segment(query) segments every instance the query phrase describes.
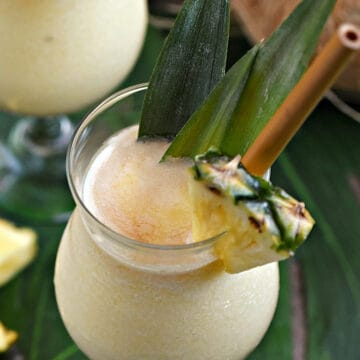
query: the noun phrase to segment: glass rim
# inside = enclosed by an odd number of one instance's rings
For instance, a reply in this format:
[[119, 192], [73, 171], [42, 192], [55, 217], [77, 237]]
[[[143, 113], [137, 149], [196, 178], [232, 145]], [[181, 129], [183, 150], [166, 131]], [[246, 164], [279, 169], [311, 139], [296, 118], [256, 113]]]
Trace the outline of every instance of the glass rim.
[[148, 83], [140, 83], [115, 92], [100, 103], [81, 120], [75, 130], [67, 151], [66, 162], [66, 171], [68, 184], [75, 201], [88, 216], [101, 228], [110, 234], [113, 240], [115, 238], [120, 244], [124, 244], [139, 248], [163, 251], [178, 251], [204, 249], [211, 247], [224, 233], [219, 234], [213, 237], [200, 241], [186, 244], [176, 245], [167, 245], [147, 243], [126, 236], [112, 229], [95, 216], [86, 205], [79, 194], [74, 182], [73, 175], [75, 172], [75, 166], [74, 162], [76, 153], [78, 148], [78, 144], [82, 134], [89, 124], [105, 111], [123, 99], [127, 97], [147, 89], [148, 87]]

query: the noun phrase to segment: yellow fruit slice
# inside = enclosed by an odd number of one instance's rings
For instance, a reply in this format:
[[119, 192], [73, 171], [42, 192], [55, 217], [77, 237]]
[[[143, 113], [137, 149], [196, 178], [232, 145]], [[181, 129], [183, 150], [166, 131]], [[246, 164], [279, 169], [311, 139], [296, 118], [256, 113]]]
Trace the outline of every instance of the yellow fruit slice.
[[[198, 181], [192, 181], [190, 189], [193, 201], [193, 235], [194, 241], [199, 241], [213, 237], [223, 233], [216, 245], [215, 250], [218, 256], [223, 262], [226, 271], [230, 273], [236, 273], [250, 269], [257, 266], [287, 258], [290, 254], [286, 251], [276, 251], [271, 247], [279, 235], [268, 231], [260, 232], [257, 229], [249, 220], [249, 216], [245, 208], [240, 205], [235, 207], [231, 200], [220, 196], [210, 191]], [[274, 224], [267, 224], [268, 227], [275, 228]]]
[[18, 338], [18, 334], [15, 331], [9, 330], [0, 322], [0, 353], [3, 352], [7, 351], [11, 346], [17, 339]]
[[303, 205], [280, 188], [261, 178], [255, 177], [248, 173], [240, 163], [240, 156], [231, 160], [212, 151], [204, 155], [200, 155], [195, 158], [195, 164], [190, 173], [189, 190], [192, 207], [193, 227], [192, 225], [193, 240], [197, 242], [222, 234], [215, 245], [215, 251], [218, 257], [223, 262], [225, 270], [230, 273], [236, 273], [269, 263], [286, 259], [302, 244], [314, 226], [314, 221]]
[[37, 238], [36, 234], [33, 230], [26, 228], [17, 228], [12, 224], [4, 220], [0, 219], [0, 286], [7, 282], [16, 274], [27, 265], [29, 264], [34, 257], [37, 249], [36, 238]]

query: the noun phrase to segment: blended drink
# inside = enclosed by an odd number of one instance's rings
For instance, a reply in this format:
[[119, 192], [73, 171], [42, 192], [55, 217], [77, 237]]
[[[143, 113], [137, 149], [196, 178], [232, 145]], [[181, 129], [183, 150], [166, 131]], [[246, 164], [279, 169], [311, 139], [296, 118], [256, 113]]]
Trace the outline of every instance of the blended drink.
[[[61, 315], [70, 334], [83, 352], [93, 359], [146, 360], [237, 360], [245, 358], [259, 343], [270, 323], [276, 307], [279, 287], [278, 261], [289, 258], [307, 237], [313, 227], [314, 221], [304, 204], [262, 177], [269, 165], [262, 156], [244, 166], [248, 151], [238, 148], [238, 141], [249, 142], [257, 123], [257, 115], [251, 118], [255, 106], [241, 101], [258, 82], [272, 83], [266, 75], [260, 82], [255, 69], [262, 50], [268, 55], [288, 32], [298, 29], [287, 24], [261, 46], [254, 47], [222, 77], [222, 52], [216, 50], [227, 44], [226, 18], [229, 14], [229, 2], [225, 0], [186, 1], [158, 59], [144, 100], [132, 95], [146, 91], [147, 85], [137, 85], [111, 96], [91, 112], [75, 133], [68, 157], [68, 171], [70, 184], [77, 206], [62, 239], [58, 254], [55, 273], [56, 294]], [[192, 107], [194, 98], [201, 98], [196, 90], [204, 85], [216, 67], [222, 78], [196, 111]], [[242, 131], [243, 117], [239, 115], [239, 105], [251, 108], [248, 121], [254, 121]], [[301, 3], [299, 13], [309, 15], [310, 0]], [[203, 34], [202, 29], [209, 31], [224, 29], [223, 36]], [[248, 172], [257, 160], [262, 171]], [[210, 74], [196, 74], [201, 69], [211, 69]], [[193, 44], [207, 50], [198, 54]], [[175, 61], [176, 55], [183, 55], [182, 61]], [[173, 118], [180, 113], [185, 119]], [[265, 112], [260, 100], [261, 113]], [[139, 121], [141, 127], [132, 126]]]
[[251, 352], [260, 341], [269, 326], [277, 303], [279, 283], [277, 262], [237, 274], [224, 273], [223, 265], [213, 254], [212, 245], [216, 239], [192, 244], [191, 227], [191, 210], [187, 186], [190, 162], [183, 160], [174, 160], [158, 163], [169, 143], [160, 140], [143, 142], [137, 142], [137, 127], [133, 126], [120, 131], [105, 142], [95, 154], [79, 182], [78, 190], [81, 200], [68, 225], [60, 245], [56, 266], [55, 281], [57, 299], [62, 318], [70, 334], [82, 351], [92, 359], [150, 360], [217, 359], [239, 360]]
[[92, 103], [112, 90], [129, 72], [137, 59], [145, 36], [147, 21], [147, 0], [78, 0], [74, 1], [64, 0], [0, 0], [0, 109], [35, 115], [49, 115], [72, 112]]

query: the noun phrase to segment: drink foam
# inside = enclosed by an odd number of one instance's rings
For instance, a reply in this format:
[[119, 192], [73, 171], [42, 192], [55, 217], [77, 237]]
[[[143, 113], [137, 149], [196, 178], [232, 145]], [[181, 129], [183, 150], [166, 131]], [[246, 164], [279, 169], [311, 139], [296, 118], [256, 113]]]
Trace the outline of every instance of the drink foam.
[[91, 163], [86, 176], [83, 189], [83, 196], [85, 204], [100, 221], [120, 234], [143, 242], [167, 245], [183, 244], [190, 241], [191, 221], [191, 208], [187, 187], [189, 162], [182, 160], [174, 160], [158, 163], [170, 143], [163, 140], [141, 142], [137, 141], [137, 126], [132, 126], [121, 131], [109, 139], [97, 153]]

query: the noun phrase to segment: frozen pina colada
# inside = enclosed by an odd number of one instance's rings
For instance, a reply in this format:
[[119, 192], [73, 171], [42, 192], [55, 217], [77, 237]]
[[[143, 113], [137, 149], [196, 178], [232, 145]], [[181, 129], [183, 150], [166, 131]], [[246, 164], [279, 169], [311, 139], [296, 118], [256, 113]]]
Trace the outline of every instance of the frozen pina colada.
[[[84, 208], [79, 206], [72, 216], [62, 240], [57, 259], [55, 279], [57, 300], [62, 317], [69, 332], [81, 349], [92, 359], [142, 359], [146, 360], [173, 359], [190, 359], [194, 360], [213, 359], [230, 359], [237, 360], [246, 356], [259, 342], [268, 327], [273, 316], [277, 300], [279, 284], [277, 263], [273, 263], [240, 273], [231, 275], [225, 272], [223, 266], [208, 248], [199, 243], [191, 250], [175, 250], [178, 245], [191, 243], [191, 208], [188, 191], [189, 161], [181, 160], [158, 163], [168, 145], [167, 141], [136, 142], [137, 128], [131, 126], [109, 139], [94, 157], [83, 180], [81, 197], [88, 210], [101, 222], [120, 234], [147, 243], [159, 245], [158, 253], [152, 254], [152, 249], [140, 246], [125, 259], [111, 251], [111, 246], [120, 246], [120, 254], [128, 252], [128, 243], [120, 235], [116, 244], [109, 245], [115, 240], [103, 233], [100, 237], [96, 235], [99, 224], [93, 224]], [[173, 256], [174, 263], [168, 266], [156, 265]]]
[[0, 109], [34, 115], [51, 115], [76, 111], [100, 98], [113, 89], [129, 72], [137, 59], [144, 39], [147, 22], [147, 0], [79, 0], [75, 1], [59, 0], [0, 0]]

